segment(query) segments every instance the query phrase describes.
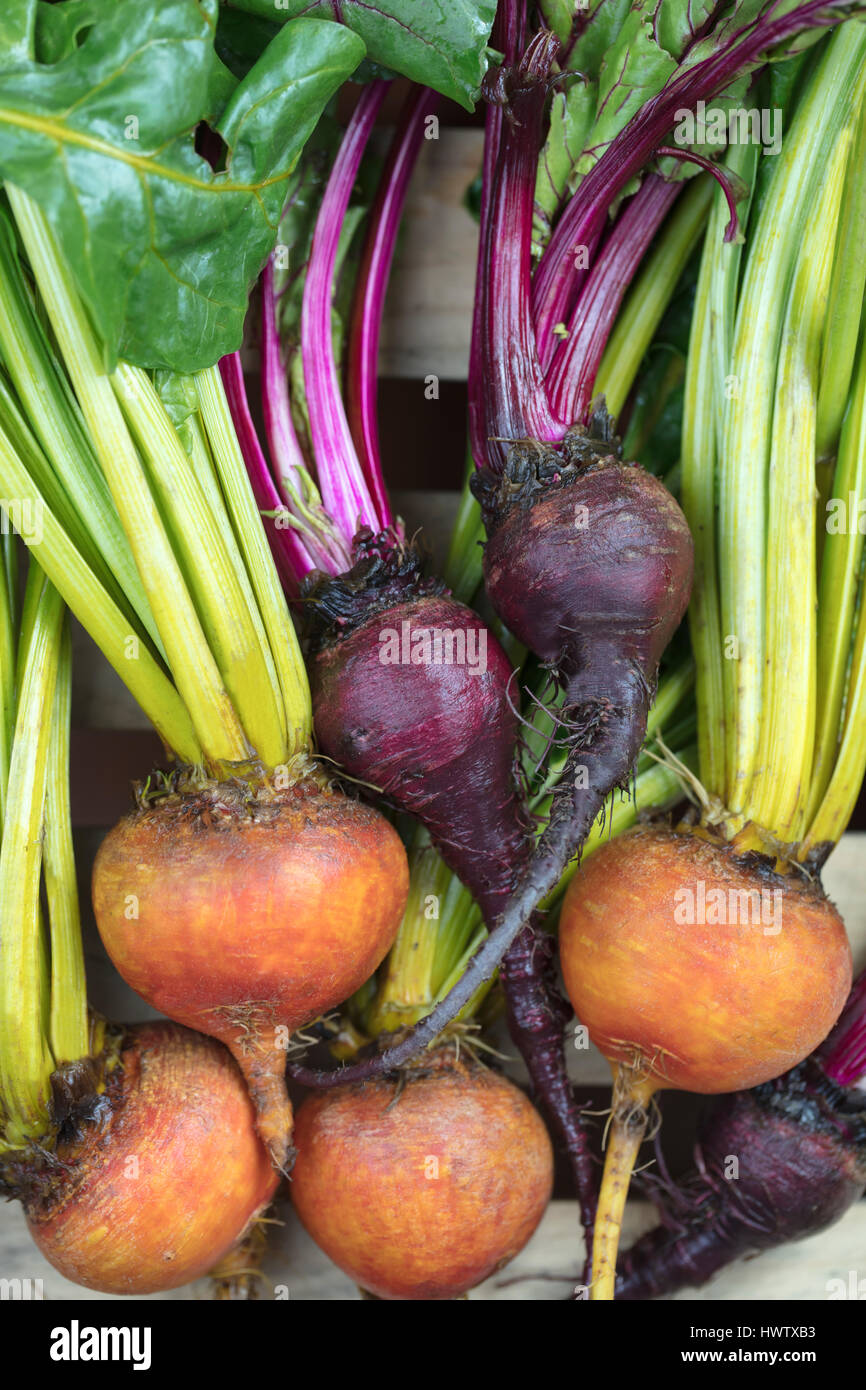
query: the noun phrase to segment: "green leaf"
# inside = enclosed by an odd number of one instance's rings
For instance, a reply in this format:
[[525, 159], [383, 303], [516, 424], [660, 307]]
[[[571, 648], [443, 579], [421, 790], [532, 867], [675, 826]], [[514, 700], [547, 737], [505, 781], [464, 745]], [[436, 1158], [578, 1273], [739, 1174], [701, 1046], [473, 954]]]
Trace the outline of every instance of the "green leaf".
[[41, 63], [52, 64], [61, 61], [78, 48], [94, 23], [103, 15], [105, 7], [102, 0], [66, 0], [61, 4], [49, 3], [45, 0], [39, 0], [36, 10], [36, 56]]
[[651, 24], [642, 10], [635, 9], [629, 13], [614, 43], [605, 56], [600, 75], [596, 118], [590, 139], [577, 165], [578, 174], [585, 174], [645, 101], [655, 95], [676, 70], [676, 61], [654, 40]]
[[535, 240], [537, 249], [541, 249], [549, 237], [554, 218], [569, 188], [569, 183], [578, 158], [589, 136], [595, 112], [597, 83], [582, 84], [579, 79], [573, 79], [566, 90], [555, 92], [551, 102], [549, 132], [540, 156], [535, 191]]
[[369, 60], [433, 88], [471, 110], [487, 66], [487, 46], [496, 10], [496, 0], [371, 0], [286, 0], [234, 0], [233, 7], [270, 19], [306, 15], [340, 21], [364, 40]]
[[4, 68], [32, 59], [34, 38], [36, 7], [36, 0], [4, 0], [0, 9], [0, 67]]
[[597, 111], [599, 76], [606, 53], [611, 49], [629, 13], [630, 0], [592, 0], [588, 8], [579, 12], [580, 33], [568, 55], [567, 74], [562, 79], [551, 101], [549, 132], [540, 156], [535, 197], [536, 205], [535, 248], [540, 251], [549, 237], [552, 226], [566, 196], [571, 192], [577, 164], [588, 142]]
[[574, 6], [571, 0], [540, 0], [539, 7], [544, 18], [546, 25], [555, 33], [562, 43], [566, 43], [570, 36], [574, 17]]
[[542, 250], [562, 203], [644, 102], [656, 94], [676, 69], [676, 60], [656, 39], [652, 20], [656, 11], [652, 0], [639, 0], [630, 8], [627, 0], [595, 0], [585, 26], [568, 57], [568, 69], [576, 75], [566, 79], [565, 91], [553, 99], [549, 132], [542, 153], [536, 187], [535, 251]]
[[[549, 129], [539, 164], [533, 249], [537, 255], [543, 248], [565, 200], [575, 193], [585, 175], [642, 104], [657, 95], [671, 76], [711, 57], [723, 44], [734, 41], [768, 13], [767, 0], [733, 0], [721, 5], [715, 0], [631, 0], [593, 0], [568, 58], [568, 70], [583, 74], [582, 86], [567, 76], [551, 104]], [[785, 73], [772, 106], [787, 105], [801, 69], [785, 60], [819, 42], [825, 30], [806, 31], [759, 58], [780, 66]], [[733, 109], [765, 105], [748, 96], [755, 61], [707, 105], [726, 116]], [[685, 153], [691, 151], [711, 158], [722, 154], [726, 142], [713, 139], [715, 133], [708, 125], [706, 138], [687, 143], [679, 133], [675, 139]], [[665, 177], [679, 180], [695, 176], [695, 165], [665, 158], [660, 166]], [[797, 6], [802, 0], [775, 0], [771, 8], [774, 19]], [[623, 194], [634, 192], [639, 182], [634, 179]]]
[[[193, 373], [240, 346], [249, 290], [274, 244], [288, 177], [326, 103], [363, 57], [363, 43], [345, 28], [303, 18], [283, 27], [227, 101], [227, 72], [213, 48], [217, 0], [85, 0], [92, 27], [64, 58], [50, 66], [29, 62], [0, 74], [0, 175], [28, 192], [48, 216], [112, 361], [118, 353], [135, 364]], [[194, 130], [202, 120], [213, 122], [228, 146], [225, 170], [215, 174], [194, 149]]]
[[219, 12], [215, 43], [216, 50], [222, 60], [237, 79], [242, 79], [261, 56], [266, 46], [279, 30], [279, 24], [271, 20], [267, 20], [222, 6]]
[[199, 399], [193, 378], [175, 372], [160, 370], [153, 373], [153, 384], [171, 420], [188, 456], [192, 456], [194, 440], [194, 431], [191, 423], [199, 412]]
[[571, 51], [568, 64], [569, 68], [591, 77], [597, 77], [605, 56], [621, 29], [630, 9], [630, 0], [592, 0], [587, 9], [581, 12], [581, 32]]
[[654, 33], [657, 43], [673, 57], [680, 59], [686, 48], [692, 41], [718, 6], [715, 0], [691, 0], [685, 5], [682, 0], [660, 0], [654, 15]]

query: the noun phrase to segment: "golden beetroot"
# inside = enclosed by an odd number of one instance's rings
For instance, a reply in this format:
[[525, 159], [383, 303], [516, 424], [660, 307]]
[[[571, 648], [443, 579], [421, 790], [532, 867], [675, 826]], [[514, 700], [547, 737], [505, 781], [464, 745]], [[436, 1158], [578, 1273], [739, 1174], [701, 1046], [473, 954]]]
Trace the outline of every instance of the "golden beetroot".
[[560, 919], [560, 954], [566, 988], [581, 1022], [609, 1060], [643, 1069], [658, 1086], [715, 1094], [753, 1086], [777, 1076], [804, 1058], [824, 1039], [840, 1013], [851, 985], [851, 954], [841, 917], [819, 888], [797, 874], [776, 875], [753, 859], [744, 861], [718, 841], [649, 826], [637, 828], [603, 846], [589, 858], [568, 889]]
[[57, 1146], [61, 1165], [53, 1164], [41, 1182], [33, 1184], [24, 1203], [32, 1236], [46, 1258], [68, 1279], [106, 1293], [139, 1295], [175, 1288], [205, 1274], [240, 1239], [272, 1197], [279, 1178], [255, 1129], [255, 1115], [242, 1075], [228, 1052], [219, 1043], [171, 1023], [161, 1021], [134, 1026], [127, 1034], [117, 1067], [110, 1074], [97, 1117]]
[[395, 831], [377, 812], [308, 780], [282, 793], [261, 791], [254, 801], [224, 783], [197, 794], [166, 798], [125, 818], [104, 839], [93, 870], [93, 904], [100, 933], [111, 959], [125, 980], [148, 1002], [177, 1021], [220, 1039], [229, 1047], [246, 1076], [259, 1114], [259, 1129], [279, 1167], [286, 1162], [291, 1126], [291, 1111], [284, 1080], [288, 1035], [345, 999], [375, 970], [394, 940], [408, 891], [407, 855]]
[[296, 1211], [313, 1239], [361, 1288], [385, 1300], [442, 1300], [461, 1296], [516, 1255], [534, 1233], [549, 1200], [552, 1184], [552, 1148], [544, 1125], [525, 1095], [507, 1080], [444, 1047], [421, 1066], [400, 1076], [310, 1096], [297, 1111], [295, 1134], [297, 1153], [290, 1188]]
[[619, 1232], [631, 1171], [645, 1132], [651, 1097], [665, 1087], [716, 1094], [746, 1088], [770, 1080], [801, 1061], [823, 1041], [841, 1012], [851, 984], [851, 954], [842, 920], [819, 886], [795, 871], [775, 873], [770, 860], [754, 854], [742, 856], [708, 832], [679, 832], [644, 825], [599, 848], [569, 885], [560, 918], [560, 956], [567, 991], [581, 1023], [615, 1069], [613, 1112], [593, 1248], [591, 1298], [612, 1298]]

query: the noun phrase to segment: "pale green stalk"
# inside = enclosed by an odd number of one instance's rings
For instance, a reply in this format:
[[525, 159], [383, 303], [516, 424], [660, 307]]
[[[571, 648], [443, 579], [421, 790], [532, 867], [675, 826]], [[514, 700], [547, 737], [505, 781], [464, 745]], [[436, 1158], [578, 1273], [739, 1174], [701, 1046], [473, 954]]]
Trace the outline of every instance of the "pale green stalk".
[[445, 899], [453, 876], [432, 845], [427, 832], [418, 827], [409, 851], [410, 873], [408, 898], [396, 940], [389, 954], [376, 998], [367, 1025], [372, 1035], [409, 1026], [428, 1013], [434, 1004], [433, 976], [440, 927], [445, 911]]
[[[126, 606], [157, 646], [160, 642], [147, 600], [106, 481], [102, 474], [67, 381], [61, 375], [24, 281], [8, 228], [0, 222], [0, 343], [4, 364], [49, 466], [36, 481], [93, 571], [121, 608]], [[5, 400], [11, 399], [3, 386]]]
[[859, 528], [859, 507], [866, 494], [866, 334], [860, 341], [849, 405], [842, 430], [833, 485], [833, 498], [818, 519], [825, 531], [819, 590], [817, 671], [818, 707], [814, 762], [806, 813], [807, 823], [816, 815], [826, 796], [839, 752], [848, 683], [852, 633], [861, 581], [864, 540]]
[[849, 692], [843, 732], [836, 762], [828, 786], [802, 845], [802, 857], [807, 857], [810, 852], [836, 843], [846, 828], [858, 799], [866, 770], [866, 604], [861, 593], [859, 616], [852, 655]]
[[431, 980], [435, 999], [443, 997], [446, 992], [445, 983], [454, 976], [459, 962], [465, 959], [469, 941], [487, 933], [480, 910], [469, 892], [456, 876], [452, 875], [441, 909], [441, 929], [438, 935]]
[[457, 514], [451, 533], [448, 553], [443, 572], [443, 579], [458, 600], [465, 603], [471, 603], [482, 581], [483, 543], [486, 538], [479, 505], [469, 488], [469, 480], [475, 472], [475, 464], [467, 447], [467, 460]]
[[138, 633], [151, 650], [164, 660], [165, 655], [151, 614], [146, 625], [142, 622], [96, 548], [81, 515], [76, 510], [40, 445], [35, 434], [21, 412], [18, 401], [0, 373], [0, 423], [12, 447], [18, 456], [27, 460], [27, 467], [42, 497], [73, 542], [77, 550], [119, 609], [125, 614], [129, 630]]
[[[719, 188], [710, 216], [699, 272], [685, 375], [680, 480], [680, 500], [694, 539], [695, 565], [689, 613], [689, 628], [696, 665], [696, 700], [702, 715], [698, 727], [699, 778], [709, 793], [724, 799], [726, 783], [725, 762], [726, 709], [724, 691], [724, 654], [717, 561], [717, 515], [716, 482], [719, 454], [723, 444], [724, 405], [728, 382], [737, 280], [741, 256], [741, 242], [725, 243], [723, 237], [729, 214], [727, 203]], [[745, 221], [754, 183], [756, 156], [740, 146], [729, 152], [728, 164], [749, 190], [748, 200], [738, 205], [739, 218]]]
[[3, 561], [0, 577], [0, 832], [4, 821], [8, 777], [16, 714], [16, 651], [15, 636], [16, 614], [16, 586], [5, 560], [10, 549], [16, 559], [14, 535], [9, 527], [6, 515], [2, 513], [2, 538]]
[[267, 660], [247, 604], [248, 588], [239, 584], [226, 536], [219, 526], [171, 420], [149, 377], [140, 369], [120, 361], [111, 381], [144, 460], [155, 500], [221, 678], [249, 744], [264, 764], [270, 768], [286, 761], [284, 713], [273, 697], [272, 663]]
[[654, 336], [682, 273], [702, 233], [712, 202], [715, 183], [710, 177], [698, 176], [681, 196], [667, 222], [657, 245], [645, 259], [614, 325], [600, 362], [593, 390], [593, 396], [604, 395], [608, 411], [616, 419], [625, 403], [645, 354]]
[[698, 722], [698, 776], [709, 794], [725, 797], [725, 727], [724, 664], [717, 559], [715, 479], [718, 457], [714, 380], [711, 301], [712, 283], [724, 254], [718, 243], [719, 219], [715, 211], [711, 219], [699, 274], [687, 360], [683, 407], [680, 501], [694, 541], [694, 573], [688, 614], [689, 634], [696, 665], [696, 703], [701, 715]]
[[726, 403], [729, 398], [729, 388], [734, 385], [730, 378], [737, 310], [737, 291], [745, 246], [743, 229], [747, 224], [754, 197], [759, 164], [759, 147], [753, 144], [729, 146], [725, 160], [725, 168], [739, 180], [746, 196], [737, 204], [740, 238], [731, 243], [724, 243], [724, 230], [729, 217], [728, 205], [721, 190], [717, 191], [702, 258], [709, 259], [712, 268], [709, 280], [710, 331], [714, 377], [713, 390], [717, 427], [717, 447], [720, 454], [724, 447]]
[[279, 692], [279, 698], [270, 697], [280, 721], [280, 739], [284, 747], [287, 737], [285, 709], [277, 670], [254, 590], [217, 479], [216, 471], [200, 416], [196, 413], [188, 421], [190, 444], [189, 458], [199, 485], [205, 495], [213, 517], [218, 527], [233, 570], [235, 583], [240, 593], [239, 599], [255, 632], [266, 670], [266, 680], [268, 691]]
[[719, 522], [721, 539], [719, 552], [721, 632], [723, 641], [735, 644], [725, 665], [726, 804], [733, 813], [744, 813], [756, 767], [764, 702], [767, 513], [766, 485], [781, 333], [792, 273], [827, 155], [828, 144], [851, 117], [866, 52], [866, 31], [861, 24], [842, 24], [831, 37], [776, 160], [773, 181], [749, 238], [752, 246], [744, 274], [730, 370], [732, 396], [728, 403], [720, 468]]
[[227, 507], [262, 617], [280, 684], [285, 709], [289, 758], [311, 751], [312, 729], [312, 709], [308, 680], [299, 645], [269, 548], [233, 425], [218, 368], [213, 367], [198, 374], [195, 379], [201, 405], [201, 415]]
[[819, 461], [831, 457], [836, 451], [848, 398], [859, 333], [866, 280], [866, 134], [866, 103], [864, 101], [854, 130], [841, 213], [838, 225], [821, 366], [816, 429], [816, 448]]
[[826, 154], [824, 185], [817, 195], [798, 256], [781, 337], [777, 371], [768, 484], [765, 623], [767, 635], [763, 680], [763, 713], [755, 769], [746, 804], [748, 817], [784, 842], [796, 840], [799, 813], [805, 810], [804, 789], [810, 785], [815, 733], [816, 636], [815, 429], [820, 352], [829, 292], [833, 242], [826, 232], [836, 225], [844, 181], [849, 142], [844, 132]]
[[44, 950], [40, 918], [40, 881], [42, 857], [42, 828], [62, 620], [62, 602], [57, 592], [46, 579], [42, 584], [31, 633], [21, 687], [10, 766], [0, 862], [0, 943], [4, 967], [0, 978], [0, 1076], [6, 1121], [6, 1142], [14, 1146], [45, 1133], [49, 1123], [50, 1081], [53, 1063], [44, 1032], [46, 1001]]
[[150, 489], [138, 454], [117, 401], [98, 346], [70, 276], [43, 213], [24, 192], [7, 183], [6, 190], [42, 297], [97, 455], [116, 506], [168, 656], [170, 669], [208, 762], [213, 766], [246, 760], [249, 753], [247, 742], [220, 676]]
[[3, 497], [29, 500], [40, 517], [41, 535], [32, 538], [30, 547], [43, 569], [153, 723], [168, 747], [187, 763], [199, 763], [203, 757], [188, 713], [177, 691], [141, 638], [131, 630], [128, 621], [87, 566], [36, 486], [24, 459], [20, 458], [0, 422], [0, 487]]
[[50, 929], [51, 960], [50, 1017], [50, 1043], [55, 1065], [76, 1061], [88, 1054], [89, 1038], [85, 970], [72, 833], [69, 776], [71, 701], [71, 648], [68, 625], [64, 622], [60, 648], [48, 761], [43, 852], [43, 864]]

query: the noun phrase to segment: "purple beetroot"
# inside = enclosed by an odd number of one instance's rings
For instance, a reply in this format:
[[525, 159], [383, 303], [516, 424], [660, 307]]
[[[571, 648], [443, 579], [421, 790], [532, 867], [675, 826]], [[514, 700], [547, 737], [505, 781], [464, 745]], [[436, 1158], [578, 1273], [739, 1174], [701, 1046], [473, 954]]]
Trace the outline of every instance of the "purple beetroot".
[[348, 573], [332, 578], [314, 575], [304, 590], [306, 614], [313, 633], [310, 673], [316, 731], [321, 749], [355, 778], [376, 785], [391, 804], [415, 816], [426, 827], [445, 862], [469, 888], [488, 922], [500, 912], [530, 851], [515, 774], [516, 714], [510, 690], [513, 667], [495, 636], [472, 610], [449, 595], [438, 580], [423, 579], [413, 549], [368, 535], [356, 541], [357, 562]]
[[646, 733], [646, 719], [655, 691], [660, 657], [685, 613], [691, 588], [693, 549], [687, 523], [677, 503], [659, 480], [638, 466], [620, 462], [609, 418], [603, 410], [595, 413], [590, 429], [572, 429], [560, 445], [514, 445], [500, 474], [485, 468], [473, 479], [488, 534], [484, 563], [486, 590], [506, 626], [552, 669], [565, 694], [559, 716], [567, 730], [570, 756], [560, 785], [572, 787], [571, 796], [560, 795], [534, 858], [533, 870], [553, 886], [591, 828], [612, 787], [626, 786]]
[[860, 973], [839, 1022], [816, 1054], [771, 1082], [721, 1098], [700, 1130], [695, 1169], [678, 1183], [652, 1181], [651, 1191], [663, 1223], [639, 1239], [618, 1261], [616, 1297], [621, 1300], [646, 1300], [704, 1284], [731, 1261], [813, 1235], [838, 1220], [866, 1188], [866, 974]]
[[[618, 1300], [645, 1300], [703, 1284], [733, 1260], [812, 1235], [838, 1220], [866, 1189], [866, 1097], [857, 1097], [834, 1085], [814, 1062], [807, 1061], [773, 1082], [726, 1097], [716, 1105], [700, 1136], [700, 1165], [676, 1187], [662, 1188], [655, 1199], [664, 1223], [645, 1235], [619, 1259], [616, 1294]], [[737, 1179], [731, 1178], [731, 1158], [737, 1159]]]

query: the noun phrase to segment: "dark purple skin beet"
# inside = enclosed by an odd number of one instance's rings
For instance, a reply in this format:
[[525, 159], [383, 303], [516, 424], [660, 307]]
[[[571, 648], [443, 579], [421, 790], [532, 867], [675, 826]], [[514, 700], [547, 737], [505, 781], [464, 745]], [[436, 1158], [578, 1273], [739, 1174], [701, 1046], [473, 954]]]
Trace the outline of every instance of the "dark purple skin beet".
[[[475, 482], [487, 530], [484, 565], [487, 593], [506, 626], [554, 671], [565, 692], [561, 717], [569, 727], [569, 760], [561, 784], [574, 790], [559, 797], [525, 881], [539, 897], [555, 885], [570, 858], [579, 850], [612, 787], [626, 784], [643, 742], [661, 656], [686, 610], [691, 587], [693, 547], [685, 517], [663, 484], [640, 468], [620, 463], [609, 417], [600, 410], [590, 430], [572, 430], [559, 452], [543, 445], [514, 446], [501, 477], [483, 472]], [[540, 939], [527, 927], [508, 950], [501, 965], [511, 1033], [568, 1151], [580, 1202], [588, 1255], [583, 1281], [588, 1283], [597, 1187], [583, 1119], [572, 1097], [563, 1052], [563, 1030], [571, 1011], [560, 1000]]]
[[507, 627], [574, 685], [577, 699], [604, 699], [611, 683], [617, 688], [620, 672], [608, 670], [612, 653], [650, 673], [654, 670], [687, 605], [691, 581], [691, 539], [681, 510], [661, 481], [639, 467], [608, 458], [589, 465], [582, 471], [532, 491], [525, 502], [513, 502], [499, 513], [485, 548], [484, 569], [486, 587]]
[[[517, 725], [512, 686], [513, 667], [496, 637], [473, 611], [446, 594], [438, 583], [421, 580], [415, 556], [399, 553], [377, 559], [363, 554], [350, 575], [312, 585], [307, 595], [318, 610], [319, 636], [310, 671], [315, 728], [321, 750], [354, 777], [377, 786], [392, 805], [415, 816], [427, 829], [444, 860], [472, 892], [488, 922], [497, 916], [529, 856], [531, 845], [515, 772]], [[422, 659], [437, 654], [431, 635], [439, 632], [442, 643], [439, 661]], [[424, 633], [431, 634], [429, 653], [423, 648]], [[460, 661], [461, 645], [470, 658]], [[412, 663], [413, 650], [422, 660]]]
[[[814, 1060], [808, 1060], [771, 1083], [723, 1098], [712, 1111], [701, 1132], [697, 1168], [676, 1186], [661, 1186], [652, 1194], [664, 1221], [620, 1257], [616, 1293], [617, 1300], [646, 1300], [704, 1284], [732, 1260], [811, 1235], [837, 1221], [866, 1188], [866, 1096], [837, 1087]], [[739, 1161], [738, 1178], [727, 1178], [724, 1173], [732, 1155]]]
[[576, 1101], [567, 1070], [564, 1051], [565, 1028], [574, 1012], [559, 989], [557, 964], [558, 953], [555, 939], [531, 923], [520, 932], [504, 956], [500, 970], [500, 978], [504, 990], [509, 1031], [525, 1062], [534, 1091], [546, 1109], [553, 1126], [567, 1153], [578, 1198], [587, 1251], [591, 1251], [591, 1238], [598, 1198], [598, 1173], [590, 1150], [582, 1108]]
[[573, 787], [571, 796], [559, 796], [533, 863], [533, 877], [548, 892], [585, 838], [611, 789], [626, 786], [645, 735], [648, 710], [654, 696], [660, 657], [685, 613], [691, 590], [694, 548], [684, 515], [664, 484], [638, 466], [620, 463], [609, 417], [600, 410], [589, 428], [570, 431], [559, 450], [532, 443], [513, 446], [501, 477], [484, 470], [474, 480], [488, 535], [483, 566], [488, 597], [509, 629], [551, 668], [565, 693], [561, 716], [568, 730], [569, 760], [560, 785]]

